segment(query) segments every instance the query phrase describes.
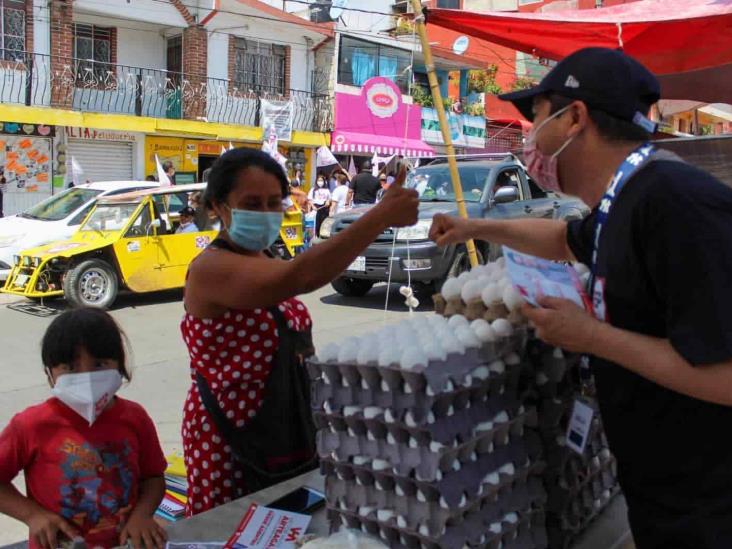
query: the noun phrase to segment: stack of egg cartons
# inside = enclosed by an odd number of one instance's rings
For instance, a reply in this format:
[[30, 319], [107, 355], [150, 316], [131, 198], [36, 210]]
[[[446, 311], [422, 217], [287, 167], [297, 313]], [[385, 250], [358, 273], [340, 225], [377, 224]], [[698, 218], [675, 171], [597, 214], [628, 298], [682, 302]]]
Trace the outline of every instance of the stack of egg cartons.
[[342, 524], [380, 537], [392, 547], [461, 548], [465, 547], [514, 548], [546, 547], [543, 506], [545, 496], [535, 461], [540, 452], [539, 437], [524, 429], [531, 416], [516, 397], [526, 330], [519, 318], [469, 321], [463, 316], [414, 315], [407, 320], [366, 335], [323, 348], [308, 369], [316, 381], [313, 402], [318, 430], [317, 443], [326, 482], [327, 509], [334, 528]]
[[559, 549], [567, 547], [586, 528], [589, 523], [609, 502], [619, 489], [617, 481], [616, 463], [608, 448], [600, 417], [597, 413], [593, 419], [593, 427], [583, 455], [579, 455], [567, 447], [565, 441], [567, 426], [575, 399], [580, 393], [579, 368], [579, 356], [567, 353], [533, 339], [528, 345], [526, 366], [524, 373], [529, 381], [531, 395], [524, 403], [538, 411], [538, 429], [542, 442], [547, 465], [543, 475], [548, 496], [546, 507], [547, 529], [551, 547]]

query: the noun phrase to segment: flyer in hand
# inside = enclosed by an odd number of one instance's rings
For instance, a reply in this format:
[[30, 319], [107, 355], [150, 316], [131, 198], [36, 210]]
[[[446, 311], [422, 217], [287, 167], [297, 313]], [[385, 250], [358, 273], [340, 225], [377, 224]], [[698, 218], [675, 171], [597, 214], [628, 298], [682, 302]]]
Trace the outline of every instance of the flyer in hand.
[[270, 508], [252, 504], [247, 511], [236, 531], [225, 545], [225, 549], [294, 549], [298, 539], [304, 535], [311, 520], [310, 516]]
[[578, 274], [571, 265], [556, 262], [521, 253], [505, 246], [503, 246], [503, 254], [506, 260], [506, 267], [512, 283], [526, 301], [534, 306], [538, 306], [538, 299], [544, 296], [556, 297], [570, 300], [587, 310], [591, 312], [591, 302], [584, 289]]

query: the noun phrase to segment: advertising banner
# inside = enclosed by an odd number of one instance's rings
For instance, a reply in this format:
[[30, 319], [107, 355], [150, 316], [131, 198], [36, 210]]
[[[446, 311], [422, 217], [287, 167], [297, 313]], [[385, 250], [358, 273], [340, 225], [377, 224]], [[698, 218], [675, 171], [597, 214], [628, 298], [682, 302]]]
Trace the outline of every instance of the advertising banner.
[[[462, 114], [448, 113], [448, 118], [453, 145], [458, 146], [474, 148], [484, 148], [486, 144], [486, 119], [481, 116], [473, 116]], [[437, 144], [444, 144], [436, 109], [432, 108], [422, 108], [422, 116], [421, 120], [422, 128], [421, 132], [422, 138], [425, 142]]]

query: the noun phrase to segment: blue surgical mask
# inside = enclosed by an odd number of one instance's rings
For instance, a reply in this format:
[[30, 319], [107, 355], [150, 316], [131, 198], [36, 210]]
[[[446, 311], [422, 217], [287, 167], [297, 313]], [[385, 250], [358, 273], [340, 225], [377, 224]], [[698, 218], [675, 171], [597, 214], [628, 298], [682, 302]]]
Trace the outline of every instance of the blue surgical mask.
[[226, 230], [234, 243], [243, 248], [252, 251], [261, 251], [271, 247], [278, 238], [284, 215], [283, 212], [265, 212], [230, 208], [231, 216], [231, 225]]

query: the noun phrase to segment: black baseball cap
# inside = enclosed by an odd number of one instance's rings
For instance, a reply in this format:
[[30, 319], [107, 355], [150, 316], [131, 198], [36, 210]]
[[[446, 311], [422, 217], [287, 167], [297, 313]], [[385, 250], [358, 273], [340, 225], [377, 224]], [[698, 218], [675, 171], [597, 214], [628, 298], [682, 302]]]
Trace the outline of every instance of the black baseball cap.
[[192, 207], [188, 206], [187, 206], [178, 211], [179, 215], [191, 216], [191, 217], [195, 216], [195, 211]]
[[650, 107], [660, 99], [660, 85], [655, 76], [640, 63], [621, 51], [607, 48], [592, 47], [579, 50], [571, 54], [558, 63], [541, 81], [537, 86], [525, 90], [499, 95], [500, 99], [512, 102], [527, 120], [533, 120], [532, 106], [534, 98], [539, 95], [558, 95], [582, 101], [590, 108], [599, 110], [617, 118], [635, 123], [650, 133], [655, 132], [656, 124], [647, 118]]

